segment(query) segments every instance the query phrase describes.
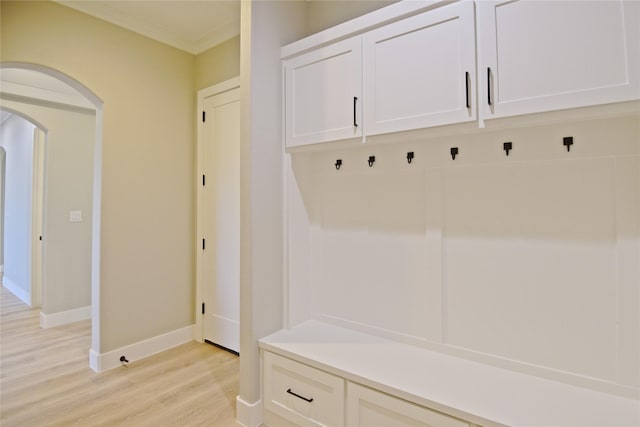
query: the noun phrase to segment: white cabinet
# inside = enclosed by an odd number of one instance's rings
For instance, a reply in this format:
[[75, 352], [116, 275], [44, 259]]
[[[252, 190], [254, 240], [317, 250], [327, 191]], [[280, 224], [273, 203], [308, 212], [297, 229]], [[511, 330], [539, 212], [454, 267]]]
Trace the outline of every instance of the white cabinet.
[[296, 425], [313, 426], [330, 426], [340, 427], [344, 425], [344, 379], [319, 370], [287, 358], [265, 351], [263, 355], [263, 391], [264, 407]]
[[264, 409], [276, 415], [267, 414], [265, 421], [273, 425], [308, 426], [323, 426], [340, 427], [346, 425], [350, 427], [410, 427], [432, 426], [445, 427], [470, 427], [469, 423], [442, 413], [366, 387], [269, 351], [262, 351], [263, 373], [263, 395]]
[[362, 98], [362, 56], [361, 37], [357, 36], [301, 55], [284, 62], [285, 82], [285, 136], [286, 146], [290, 147], [362, 136], [361, 116]]
[[535, 0], [463, 1], [445, 4], [402, 18], [377, 13], [376, 18], [389, 24], [380, 25], [372, 21], [355, 36], [314, 50], [306, 50], [297, 56], [288, 48], [285, 61], [285, 140], [287, 148], [311, 144], [457, 123], [627, 101], [640, 99], [640, 2], [633, 0], [539, 1]]
[[469, 423], [409, 402], [348, 381], [347, 388], [347, 419], [346, 424], [350, 427], [383, 427], [387, 426], [402, 427], [428, 427], [432, 426], [443, 427], [470, 427]]
[[473, 2], [460, 2], [433, 10], [383, 27], [364, 34], [363, 39], [364, 67], [364, 130], [367, 135], [371, 135], [476, 120], [475, 95], [475, 31]]
[[505, 1], [480, 1], [477, 6], [479, 55], [479, 99], [483, 118], [494, 118], [631, 100], [640, 98], [640, 71], [638, 64], [640, 34], [638, 29], [640, 2], [615, 0], [605, 1], [551, 1], [509, 0]]
[[[525, 425], [548, 426], [640, 426], [640, 404], [638, 400], [593, 390], [497, 367], [316, 321], [308, 321], [292, 328], [280, 330], [260, 340], [259, 345], [262, 354], [263, 420], [272, 427], [309, 425], [385, 427], [430, 425], [458, 427], [469, 426], [499, 427]], [[307, 399], [314, 398], [311, 403], [286, 392], [290, 390]]]

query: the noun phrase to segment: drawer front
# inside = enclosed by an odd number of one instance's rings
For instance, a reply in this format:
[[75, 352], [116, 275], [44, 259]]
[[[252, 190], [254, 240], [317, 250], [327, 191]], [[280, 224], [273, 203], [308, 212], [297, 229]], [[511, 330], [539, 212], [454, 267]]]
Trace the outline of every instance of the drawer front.
[[469, 427], [468, 423], [453, 417], [374, 390], [348, 381], [347, 390], [347, 427], [386, 427], [390, 426], [399, 427]]
[[340, 427], [344, 425], [344, 379], [264, 350], [263, 355], [263, 395], [265, 408], [300, 425], [309, 426], [323, 426]]

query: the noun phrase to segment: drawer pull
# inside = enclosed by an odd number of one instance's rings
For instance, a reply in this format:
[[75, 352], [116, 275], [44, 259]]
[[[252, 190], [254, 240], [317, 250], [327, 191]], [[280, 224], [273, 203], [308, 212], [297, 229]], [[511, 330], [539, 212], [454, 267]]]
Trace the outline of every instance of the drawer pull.
[[487, 87], [488, 101], [488, 105], [492, 106], [492, 96], [491, 92], [492, 88], [491, 82], [492, 74], [491, 69], [489, 66], [487, 69]]
[[357, 97], [353, 97], [353, 125], [354, 127], [358, 127], [357, 118], [357, 110], [356, 110], [358, 98]]
[[294, 396], [306, 401], [307, 402], [311, 403], [313, 400], [313, 398], [306, 398], [294, 392], [289, 388], [286, 392]]
[[470, 101], [469, 82], [469, 72], [466, 72], [465, 75], [465, 93], [466, 107], [467, 109], [471, 108]]

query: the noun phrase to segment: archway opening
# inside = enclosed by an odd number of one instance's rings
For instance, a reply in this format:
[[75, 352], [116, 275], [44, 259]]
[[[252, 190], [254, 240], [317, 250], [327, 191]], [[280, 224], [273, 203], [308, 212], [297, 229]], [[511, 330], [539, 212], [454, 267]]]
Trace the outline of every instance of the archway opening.
[[[66, 216], [57, 211], [57, 219], [64, 215], [67, 223], [82, 222], [84, 214], [85, 224], [90, 227], [89, 259], [90, 303], [88, 307], [92, 321], [91, 353], [100, 354], [100, 296], [101, 186], [103, 102], [95, 93], [74, 78], [51, 68], [35, 64], [17, 63], [0, 63], [0, 78], [2, 82], [0, 93], [0, 105], [4, 110], [11, 109], [30, 118], [32, 122], [39, 122], [38, 115], [25, 105], [35, 106], [53, 111], [71, 113], [83, 118], [84, 130], [90, 129], [91, 134], [90, 173], [91, 196], [86, 209], [67, 208]], [[53, 188], [47, 188], [45, 202], [47, 209], [51, 208], [51, 200]], [[48, 149], [46, 154], [47, 162], [52, 161], [53, 151]], [[45, 214], [45, 227], [51, 232], [54, 228], [47, 221]], [[49, 123], [38, 123], [40, 128], [48, 128]], [[80, 313], [72, 310], [65, 314], [77, 315]], [[71, 180], [67, 184], [74, 186], [79, 182]], [[47, 164], [47, 175], [52, 171]], [[54, 114], [46, 120], [55, 120]], [[45, 243], [45, 259], [47, 256], [47, 247]], [[96, 370], [95, 364], [90, 363], [92, 368]], [[90, 116], [91, 126], [87, 125]], [[54, 266], [53, 271], [61, 266]]]
[[32, 307], [40, 307], [42, 299], [42, 253], [44, 190], [44, 161], [46, 130], [42, 124], [18, 111], [3, 108], [0, 111], [0, 265], [2, 265], [3, 285], [22, 301]]

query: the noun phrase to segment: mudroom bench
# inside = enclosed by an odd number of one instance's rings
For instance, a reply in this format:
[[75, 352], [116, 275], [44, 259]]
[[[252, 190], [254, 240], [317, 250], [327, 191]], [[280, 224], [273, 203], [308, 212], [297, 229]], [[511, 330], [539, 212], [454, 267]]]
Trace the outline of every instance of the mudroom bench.
[[283, 329], [259, 341], [262, 357], [264, 422], [268, 425], [295, 425], [360, 426], [372, 425], [499, 426], [640, 426], [640, 401], [496, 367], [312, 320], [290, 329]]

